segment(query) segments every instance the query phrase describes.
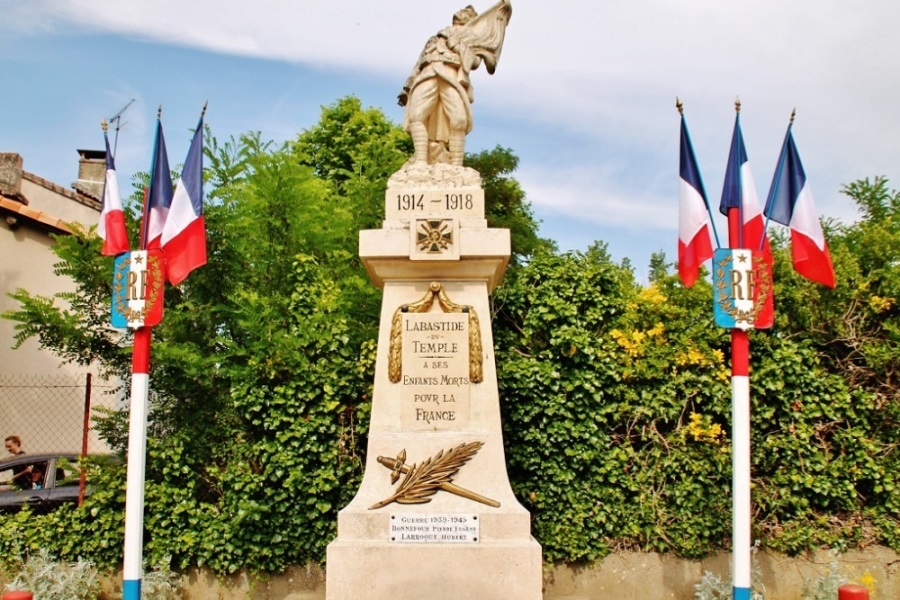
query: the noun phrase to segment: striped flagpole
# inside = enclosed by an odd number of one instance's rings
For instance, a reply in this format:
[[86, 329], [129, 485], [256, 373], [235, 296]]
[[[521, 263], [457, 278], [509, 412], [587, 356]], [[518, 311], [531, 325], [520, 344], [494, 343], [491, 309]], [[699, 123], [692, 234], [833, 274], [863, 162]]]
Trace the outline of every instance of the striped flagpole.
[[123, 600], [141, 600], [143, 532], [144, 492], [147, 418], [149, 405], [149, 371], [151, 340], [151, 327], [141, 327], [135, 330], [134, 339], [132, 367], [132, 380], [127, 467], [123, 584]]
[[[141, 600], [141, 585], [143, 570], [143, 523], [147, 428], [149, 408], [149, 374], [152, 332], [152, 327], [142, 326], [136, 329], [134, 335], [132, 365], [132, 381], [127, 465], [125, 527], [123, 570], [123, 600]], [[154, 187], [160, 149], [162, 105], [159, 106], [157, 117], [157, 126], [151, 163], [149, 188], [145, 188], [140, 240], [140, 250], [147, 250], [150, 215], [150, 188]]]
[[750, 419], [749, 350], [748, 331], [733, 329], [732, 334], [732, 414], [733, 516], [732, 524], [733, 536], [733, 600], [750, 600], [752, 563], [751, 516], [751, 494]]
[[[731, 336], [732, 367], [732, 488], [733, 600], [751, 600], [751, 547], [751, 508], [750, 407], [749, 360], [749, 332], [739, 329], [732, 329]], [[739, 247], [742, 236], [742, 215], [738, 207], [728, 209], [729, 243], [732, 248]]]

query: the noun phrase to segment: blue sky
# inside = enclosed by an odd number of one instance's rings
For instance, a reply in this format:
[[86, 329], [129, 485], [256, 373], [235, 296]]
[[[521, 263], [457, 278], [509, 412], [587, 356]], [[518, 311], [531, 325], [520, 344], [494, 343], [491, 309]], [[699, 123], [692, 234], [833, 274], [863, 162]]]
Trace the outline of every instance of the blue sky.
[[[767, 192], [791, 109], [798, 108], [794, 134], [821, 214], [848, 222], [856, 217], [852, 204], [838, 192], [842, 183], [883, 174], [900, 188], [900, 113], [895, 106], [900, 93], [900, 4], [884, 0], [856, 4], [837, 0], [756, 0], [739, 4], [717, 0], [556, 0], [513, 0], [514, 10], [496, 75], [473, 72], [475, 125], [466, 150], [510, 147], [522, 160], [517, 174], [542, 224], [542, 234], [556, 240], [562, 249], [583, 249], [596, 240], [606, 241], [615, 259], [629, 258], [643, 277], [651, 254], [662, 249], [672, 261], [676, 256], [678, 129], [675, 95], [681, 96], [711, 203], [718, 205], [733, 124], [735, 96], [741, 96], [743, 132], [758, 191]], [[76, 180], [77, 148], [102, 148], [101, 119], [111, 117], [131, 100], [118, 141], [117, 166], [124, 186], [135, 171], [148, 170], [156, 109], [161, 103], [171, 164], [181, 163], [202, 104], [209, 100], [207, 121], [219, 139], [254, 130], [278, 143], [317, 123], [321, 107], [352, 93], [398, 122], [403, 118], [395, 98], [426, 38], [445, 26], [463, 2], [443, 0], [259, 0], [252, 2], [233, 0], [0, 0], [0, 63], [5, 81], [0, 113], [0, 150], [22, 153], [26, 170], [64, 185]], [[493, 2], [475, 2], [480, 12]]]

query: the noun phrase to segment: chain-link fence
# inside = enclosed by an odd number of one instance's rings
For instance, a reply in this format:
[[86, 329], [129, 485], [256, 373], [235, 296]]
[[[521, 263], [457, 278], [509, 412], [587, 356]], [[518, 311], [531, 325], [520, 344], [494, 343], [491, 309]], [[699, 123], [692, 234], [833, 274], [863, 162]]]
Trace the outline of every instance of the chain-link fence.
[[29, 453], [57, 452], [64, 453], [81, 453], [85, 443], [88, 454], [100, 454], [109, 452], [109, 448], [98, 436], [94, 428], [93, 418], [100, 407], [111, 409], [120, 408], [121, 401], [117, 398], [118, 385], [87, 374], [78, 376], [58, 375], [0, 375], [0, 432], [3, 436], [16, 435], [22, 439], [22, 449]]

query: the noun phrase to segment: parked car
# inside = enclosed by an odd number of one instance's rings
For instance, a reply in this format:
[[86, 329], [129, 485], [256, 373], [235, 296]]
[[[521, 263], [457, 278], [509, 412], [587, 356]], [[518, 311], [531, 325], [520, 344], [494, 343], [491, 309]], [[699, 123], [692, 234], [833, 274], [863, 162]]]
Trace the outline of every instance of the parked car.
[[[77, 503], [79, 495], [80, 471], [78, 454], [53, 453], [25, 454], [6, 459], [0, 461], [0, 512], [9, 512], [16, 511], [27, 505], [34, 512], [47, 512], [65, 503]], [[27, 471], [27, 475], [13, 480], [14, 473]]]

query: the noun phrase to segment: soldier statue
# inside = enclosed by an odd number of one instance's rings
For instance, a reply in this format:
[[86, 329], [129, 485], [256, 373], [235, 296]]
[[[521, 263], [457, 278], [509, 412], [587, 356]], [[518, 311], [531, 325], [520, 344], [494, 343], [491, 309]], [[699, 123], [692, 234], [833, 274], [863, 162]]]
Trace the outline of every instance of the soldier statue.
[[502, 0], [480, 16], [471, 5], [454, 13], [451, 26], [442, 30], [428, 40], [398, 99], [400, 105], [405, 106], [404, 127], [411, 135], [415, 151], [413, 162], [417, 164], [447, 163], [462, 167], [466, 136], [472, 129], [471, 103], [474, 99], [469, 74], [483, 62], [489, 74], [493, 74], [500, 56], [506, 28], [512, 13], [510, 0]]

